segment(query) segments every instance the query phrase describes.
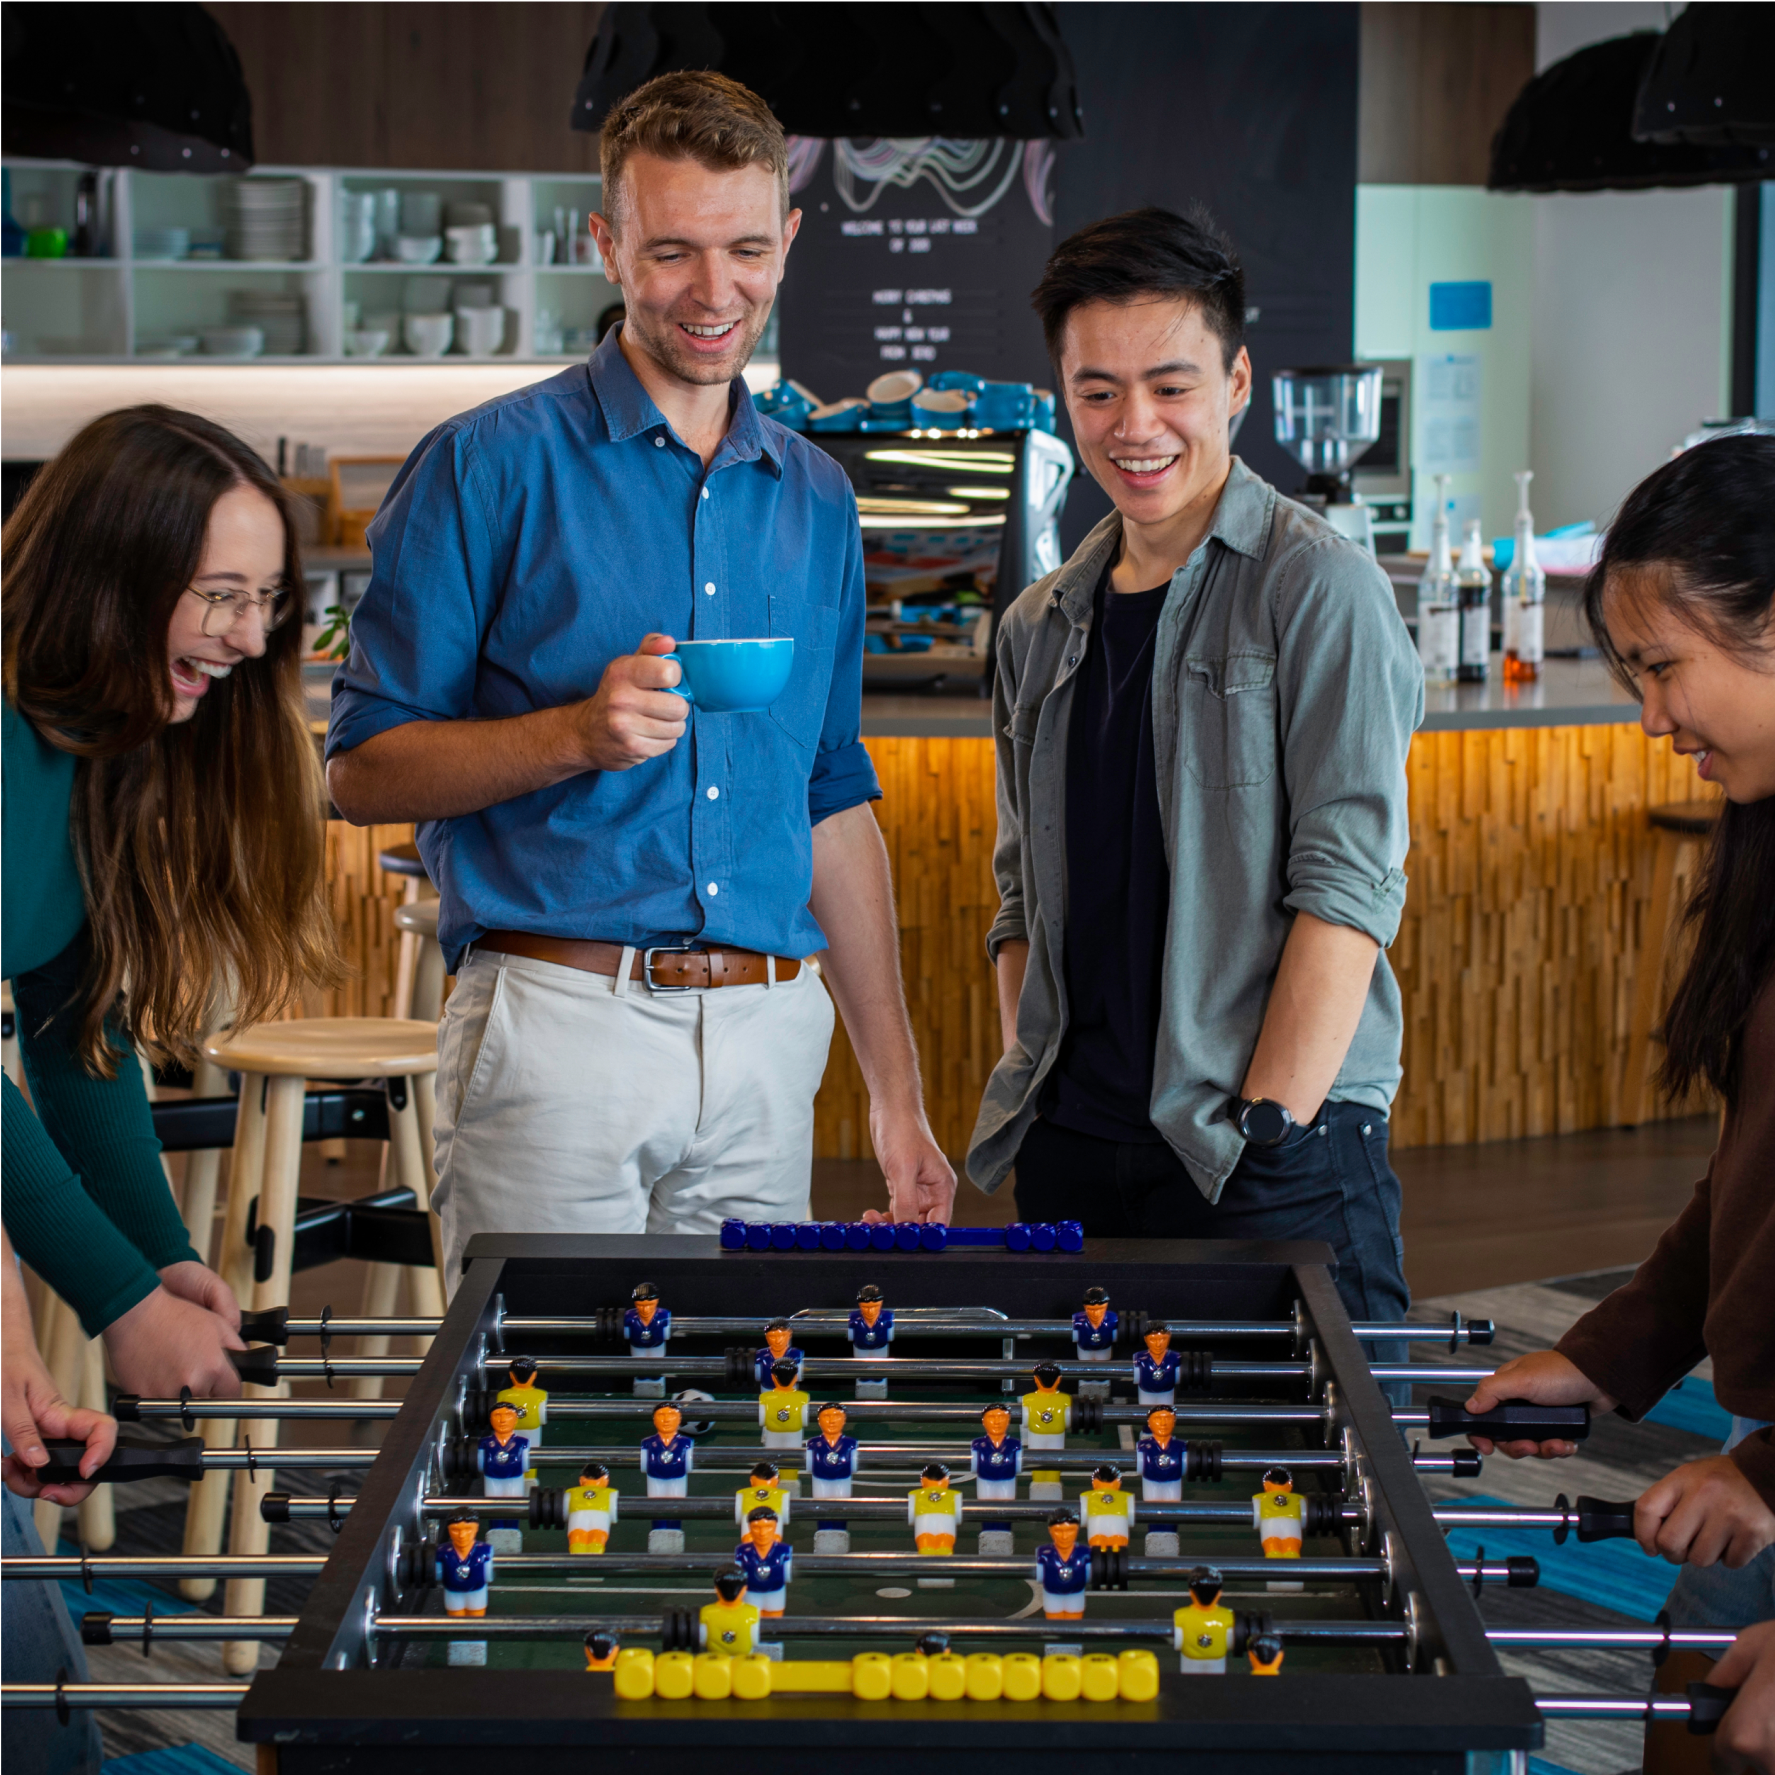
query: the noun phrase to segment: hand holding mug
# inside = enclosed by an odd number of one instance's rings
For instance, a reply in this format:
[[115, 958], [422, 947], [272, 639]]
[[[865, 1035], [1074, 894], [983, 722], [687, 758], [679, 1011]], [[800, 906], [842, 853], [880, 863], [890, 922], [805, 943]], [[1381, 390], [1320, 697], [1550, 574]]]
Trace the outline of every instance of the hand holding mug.
[[685, 731], [689, 705], [676, 691], [681, 667], [670, 656], [676, 643], [671, 636], [647, 634], [634, 654], [619, 656], [607, 666], [594, 696], [574, 708], [579, 748], [588, 770], [626, 770], [672, 750]]

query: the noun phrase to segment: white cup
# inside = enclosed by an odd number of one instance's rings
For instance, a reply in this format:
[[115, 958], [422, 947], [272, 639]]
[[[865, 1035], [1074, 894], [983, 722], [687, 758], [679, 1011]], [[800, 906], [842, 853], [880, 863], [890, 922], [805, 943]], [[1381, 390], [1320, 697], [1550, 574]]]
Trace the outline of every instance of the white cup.
[[420, 357], [440, 357], [449, 349], [454, 333], [454, 319], [449, 313], [431, 314], [406, 314], [403, 319], [403, 339], [409, 351]]
[[472, 357], [486, 357], [498, 352], [504, 341], [506, 315], [503, 307], [459, 308], [455, 312], [457, 327], [457, 348], [465, 355]]
[[385, 329], [355, 329], [344, 332], [343, 341], [345, 355], [351, 357], [378, 357], [387, 350], [392, 335]]
[[482, 265], [494, 263], [498, 253], [497, 228], [492, 224], [455, 226], [445, 229], [446, 256], [450, 262], [465, 265]]

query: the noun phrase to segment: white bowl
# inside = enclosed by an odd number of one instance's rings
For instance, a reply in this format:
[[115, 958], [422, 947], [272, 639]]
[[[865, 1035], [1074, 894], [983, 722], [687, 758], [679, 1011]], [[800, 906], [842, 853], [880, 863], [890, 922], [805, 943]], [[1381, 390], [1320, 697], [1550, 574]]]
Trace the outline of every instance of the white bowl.
[[888, 405], [908, 400], [923, 387], [923, 376], [918, 370], [900, 370], [886, 373], [873, 380], [865, 391], [870, 403]]
[[458, 307], [455, 311], [457, 326], [457, 346], [460, 352], [471, 357], [485, 357], [496, 353], [504, 342], [506, 315], [503, 307]]
[[454, 226], [445, 229], [446, 255], [450, 262], [465, 265], [484, 265], [493, 263], [497, 259], [498, 251], [497, 229], [491, 224], [484, 225]]
[[416, 237], [401, 234], [396, 240], [397, 257], [401, 262], [409, 264], [428, 264], [436, 262], [441, 254], [443, 242], [441, 236]]
[[344, 354], [350, 357], [379, 357], [386, 351], [391, 341], [391, 333], [383, 329], [353, 329], [345, 332], [343, 336]]
[[403, 320], [403, 339], [409, 351], [420, 357], [440, 357], [449, 349], [454, 333], [454, 317], [448, 313], [438, 314], [407, 314]]
[[260, 355], [264, 346], [264, 332], [258, 327], [243, 326], [239, 327], [214, 327], [203, 329], [200, 336], [202, 353], [207, 356], [230, 357], [252, 357]]

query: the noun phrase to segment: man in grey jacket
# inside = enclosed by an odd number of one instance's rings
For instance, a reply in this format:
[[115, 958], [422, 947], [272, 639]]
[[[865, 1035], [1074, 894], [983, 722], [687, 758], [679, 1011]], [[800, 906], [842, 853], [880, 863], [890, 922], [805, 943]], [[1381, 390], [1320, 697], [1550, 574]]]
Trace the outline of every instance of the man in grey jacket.
[[993, 1192], [1014, 1168], [1023, 1219], [1078, 1218], [1096, 1236], [1325, 1239], [1337, 1253], [1340, 1290], [1354, 1318], [1396, 1319], [1406, 1308], [1397, 1180], [1387, 1161], [1387, 1113], [1400, 1076], [1402, 1004], [1384, 952], [1399, 928], [1408, 837], [1405, 754], [1423, 711], [1422, 674], [1386, 579], [1372, 558], [1253, 474], [1230, 453], [1229, 422], [1250, 398], [1242, 274], [1230, 245], [1208, 221], [1150, 208], [1085, 227], [1058, 248], [1035, 295], [1084, 464], [1117, 506], [1065, 565], [1021, 594], [997, 635], [998, 913], [987, 942], [997, 973], [1005, 1052], [988, 1085], [967, 1159], [974, 1182]]

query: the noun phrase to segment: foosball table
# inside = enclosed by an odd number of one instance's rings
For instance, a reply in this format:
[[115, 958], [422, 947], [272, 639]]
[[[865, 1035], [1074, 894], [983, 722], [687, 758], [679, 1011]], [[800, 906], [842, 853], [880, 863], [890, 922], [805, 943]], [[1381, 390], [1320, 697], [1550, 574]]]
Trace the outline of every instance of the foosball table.
[[[1488, 1369], [1383, 1360], [1427, 1339], [1458, 1349], [1490, 1338], [1485, 1324], [1351, 1324], [1318, 1244], [1087, 1241], [1082, 1248], [854, 1249], [845, 1241], [566, 1236], [477, 1238], [445, 1319], [250, 1318], [246, 1379], [412, 1373], [404, 1401], [119, 1401], [119, 1417], [197, 1421], [208, 1415], [390, 1417], [380, 1451], [304, 1451], [311, 1466], [369, 1463], [352, 1490], [265, 1495], [266, 1520], [326, 1519], [338, 1533], [299, 1617], [95, 1619], [88, 1635], [283, 1639], [280, 1661], [250, 1681], [156, 1695], [8, 1686], [7, 1705], [236, 1705], [239, 1735], [284, 1775], [474, 1767], [516, 1753], [532, 1775], [619, 1754], [629, 1766], [698, 1751], [746, 1772], [824, 1766], [974, 1775], [981, 1757], [1044, 1751], [1113, 1752], [1123, 1767], [1168, 1767], [1184, 1752], [1240, 1769], [1520, 1770], [1549, 1713], [1717, 1718], [1723, 1697], [1542, 1697], [1503, 1673], [1475, 1599], [1484, 1585], [1534, 1583], [1534, 1560], [1456, 1562], [1443, 1537], [1452, 1523], [1536, 1526], [1584, 1540], [1631, 1533], [1631, 1504], [1561, 1498], [1546, 1510], [1433, 1507], [1419, 1472], [1477, 1470], [1464, 1433], [1582, 1436], [1583, 1409], [1512, 1406], [1476, 1420], [1453, 1397], [1402, 1408], [1382, 1390], [1428, 1380], [1461, 1394]], [[117, 1460], [159, 1473], [253, 1460], [191, 1439]], [[333, 1338], [436, 1333], [424, 1359], [337, 1356]], [[281, 1569], [271, 1556], [115, 1563], [238, 1578]], [[7, 1561], [7, 1576], [72, 1576], [108, 1561]], [[1643, 1643], [1723, 1648], [1732, 1634], [1656, 1630]]]

